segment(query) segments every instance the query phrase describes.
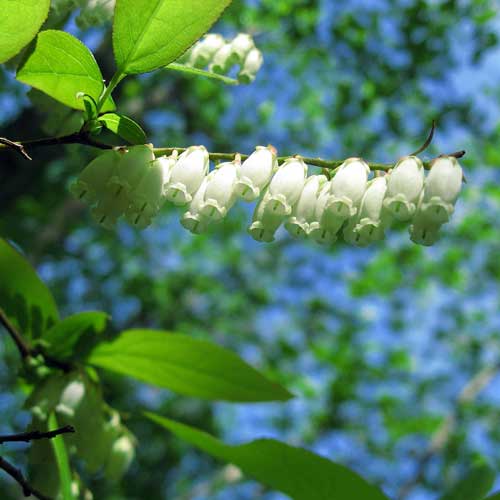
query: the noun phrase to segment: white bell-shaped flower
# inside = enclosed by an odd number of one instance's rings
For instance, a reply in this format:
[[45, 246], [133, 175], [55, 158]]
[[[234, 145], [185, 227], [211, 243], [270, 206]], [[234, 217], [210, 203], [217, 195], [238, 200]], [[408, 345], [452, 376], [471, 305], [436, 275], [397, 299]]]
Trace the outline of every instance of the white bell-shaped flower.
[[101, 154], [87, 165], [79, 175], [77, 179], [70, 187], [70, 191], [76, 198], [84, 201], [89, 204], [95, 203], [103, 192], [107, 191], [107, 183], [114, 173], [124, 153], [113, 150], [109, 150]]
[[427, 224], [421, 224], [415, 223], [411, 225], [409, 230], [410, 238], [414, 243], [425, 246], [431, 246], [438, 241], [439, 237], [439, 226], [430, 226]]
[[356, 214], [357, 210], [365, 191], [370, 170], [368, 164], [363, 160], [359, 158], [349, 158], [340, 166], [331, 183], [331, 196], [324, 211], [328, 212], [329, 216], [344, 219], [352, 217]]
[[290, 234], [295, 237], [304, 238], [309, 234], [310, 228], [310, 223], [315, 222], [315, 214], [317, 201], [322, 188], [327, 182], [326, 176], [322, 175], [311, 175], [306, 181], [299, 199], [293, 210], [292, 216], [285, 222], [285, 227]]
[[166, 186], [165, 193], [166, 199], [176, 205], [181, 206], [190, 203], [194, 194], [199, 188], [208, 171], [209, 165], [209, 154], [204, 146], [191, 146], [185, 152], [181, 154], [177, 162], [172, 169], [169, 181]]
[[265, 147], [261, 146], [257, 146], [255, 151], [243, 162], [238, 172], [238, 179], [235, 187], [235, 191], [238, 196], [246, 201], [253, 201], [259, 197], [262, 191], [269, 183], [273, 174], [278, 167], [275, 149], [271, 146]]
[[425, 181], [424, 194], [420, 210], [423, 216], [438, 224], [442, 224], [448, 222], [454, 210], [454, 207], [462, 186], [463, 178], [463, 174], [462, 169], [455, 157], [440, 157], [433, 161], [430, 171]]
[[289, 158], [278, 169], [271, 180], [268, 190], [269, 194], [269, 200], [266, 205], [265, 209], [269, 214], [282, 217], [290, 215], [293, 207], [298, 200], [303, 189], [307, 173], [307, 166], [301, 158]]
[[238, 80], [243, 83], [250, 83], [254, 81], [258, 72], [262, 66], [264, 61], [262, 53], [258, 48], [254, 48], [249, 51], [246, 57], [243, 65], [238, 75]]
[[158, 213], [164, 201], [164, 186], [169, 179], [171, 171], [176, 161], [174, 157], [161, 157], [152, 162], [135, 190], [129, 195], [131, 204], [126, 213], [127, 220], [133, 225], [140, 229], [144, 229], [150, 225], [154, 216]]
[[115, 172], [108, 181], [111, 191], [116, 192], [117, 188], [129, 193], [136, 188], [148, 169], [150, 164], [155, 158], [151, 145], [139, 145], [135, 146], [131, 146], [127, 152], [122, 157]]
[[255, 240], [263, 242], [270, 242], [274, 241], [276, 231], [277, 231], [284, 219], [283, 217], [272, 213], [272, 211], [265, 209], [270, 202], [270, 196], [269, 191], [266, 191], [256, 207], [254, 213], [252, 223], [248, 230], [249, 233]]
[[388, 177], [386, 197], [384, 201], [384, 205], [394, 218], [400, 221], [409, 221], [415, 212], [419, 197], [424, 185], [424, 168], [420, 158], [413, 156], [407, 156], [400, 159]]
[[92, 208], [91, 213], [95, 221], [107, 229], [113, 229], [117, 222], [118, 218], [124, 214], [128, 209], [130, 205], [130, 200], [128, 195], [123, 188], [114, 186], [115, 191], [109, 190], [101, 196], [96, 206]]
[[352, 245], [363, 247], [368, 245], [370, 241], [365, 238], [366, 235], [358, 232], [355, 230], [358, 224], [359, 216], [355, 215], [346, 221], [343, 227], [342, 231], [342, 235], [345, 242]]
[[240, 64], [243, 64], [248, 54], [251, 50], [255, 48], [255, 44], [253, 38], [249, 35], [245, 33], [240, 33], [232, 40], [231, 45], [232, 52], [236, 55]]
[[226, 74], [237, 61], [238, 57], [233, 51], [231, 43], [227, 43], [221, 47], [214, 55], [211, 62], [208, 67], [209, 71], [220, 74]]
[[192, 49], [189, 58], [188, 64], [195, 67], [202, 68], [206, 67], [212, 59], [216, 52], [226, 43], [223, 37], [218, 34], [208, 34], [198, 42]]
[[180, 221], [182, 226], [194, 234], [200, 234], [206, 231], [211, 221], [201, 214], [201, 208], [205, 198], [205, 194], [208, 184], [213, 176], [215, 171], [212, 171], [204, 178], [200, 187], [194, 195], [187, 211], [182, 216]]
[[215, 222], [220, 220], [226, 216], [229, 210], [233, 205], [236, 199], [235, 188], [238, 177], [238, 171], [240, 164], [239, 158], [233, 162], [221, 163], [213, 172], [206, 188], [203, 202], [201, 204], [200, 211], [203, 216], [210, 220]]
[[319, 244], [333, 244], [337, 239], [337, 234], [345, 220], [336, 217], [332, 217], [325, 209], [332, 196], [331, 193], [331, 181], [328, 181], [322, 188], [317, 198], [314, 216], [314, 220], [309, 223], [309, 232], [308, 236]]
[[384, 238], [384, 230], [388, 221], [383, 220], [383, 204], [387, 189], [387, 176], [383, 176], [375, 178], [369, 182], [361, 203], [354, 231], [360, 236], [361, 240], [368, 242], [378, 241]]

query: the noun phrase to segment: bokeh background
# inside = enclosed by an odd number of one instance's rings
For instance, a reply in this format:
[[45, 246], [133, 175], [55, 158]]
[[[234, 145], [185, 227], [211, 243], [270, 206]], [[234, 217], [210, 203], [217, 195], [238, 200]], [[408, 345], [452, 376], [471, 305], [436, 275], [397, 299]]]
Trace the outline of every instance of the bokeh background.
[[[425, 156], [466, 149], [463, 165], [468, 179], [451, 224], [445, 226], [441, 241], [430, 249], [412, 245], [405, 230], [391, 232], [383, 243], [364, 250], [339, 244], [331, 249], [293, 240], [283, 231], [272, 245], [256, 243], [246, 233], [252, 208], [239, 204], [212, 234], [194, 237], [180, 227], [178, 210], [166, 206], [153, 226], [141, 233], [122, 223], [111, 233], [94, 224], [87, 209], [69, 197], [68, 184], [96, 152], [82, 146], [38, 149], [32, 163], [3, 152], [0, 165], [0, 234], [18, 243], [53, 290], [64, 315], [93, 308], [110, 312], [115, 330], [144, 325], [211, 339], [240, 353], [245, 359], [292, 390], [298, 397], [285, 404], [210, 404], [108, 375], [105, 379], [106, 401], [120, 410], [139, 441], [137, 460], [120, 484], [109, 484], [102, 478], [88, 478], [96, 499], [277, 500], [285, 497], [239, 477], [235, 470], [199, 453], [139, 416], [144, 407], [208, 430], [233, 444], [268, 435], [308, 448], [355, 469], [397, 499], [432, 500], [480, 459], [500, 469], [500, 145], [500, 12], [496, 0], [236, 0], [213, 30], [231, 36], [241, 31], [252, 33], [266, 61], [254, 85], [235, 87], [165, 71], [125, 80], [116, 92], [119, 109], [142, 123], [155, 146], [205, 145], [209, 150], [250, 152], [255, 145], [272, 143], [282, 153], [340, 159], [351, 155], [388, 163], [421, 145], [434, 118], [437, 123], [436, 137]], [[0, 69], [0, 125], [3, 136], [20, 139], [62, 134], [78, 126], [78, 117], [15, 81], [11, 67]], [[60, 0], [54, 3], [46, 26], [68, 29], [92, 47], [107, 79], [113, 71], [109, 14], [94, 10], [107, 0], [84, 2]], [[0, 433], [23, 429], [28, 420], [21, 393], [13, 391], [18, 358], [9, 340], [0, 340]], [[18, 487], [0, 476], [1, 498], [18, 498]], [[22, 465], [23, 447], [11, 455]]]

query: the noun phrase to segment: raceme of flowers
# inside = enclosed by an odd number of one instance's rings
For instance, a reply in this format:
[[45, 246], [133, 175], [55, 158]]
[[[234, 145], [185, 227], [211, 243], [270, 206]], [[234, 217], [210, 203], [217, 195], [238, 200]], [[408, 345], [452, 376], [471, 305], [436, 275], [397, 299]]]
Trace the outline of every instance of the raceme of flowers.
[[213, 73], [227, 75], [234, 66], [239, 66], [237, 77], [241, 83], [251, 83], [255, 78], [263, 63], [263, 56], [260, 50], [256, 48], [253, 38], [249, 34], [240, 33], [233, 39], [229, 41], [219, 34], [210, 34], [206, 35], [198, 42], [178, 61], [188, 66], [200, 69], [205, 69]]
[[72, 194], [90, 205], [94, 219], [108, 229], [112, 229], [122, 215], [130, 224], [141, 229], [150, 225], [165, 201], [186, 209], [181, 218], [181, 224], [192, 233], [199, 234], [205, 232], [224, 218], [238, 199], [247, 202], [257, 201], [249, 233], [257, 241], [272, 242], [279, 227], [283, 226], [295, 238], [308, 238], [323, 244], [331, 244], [341, 237], [349, 244], [364, 246], [384, 238], [385, 232], [396, 221], [408, 223], [411, 240], [420, 245], [431, 245], [438, 239], [440, 227], [450, 220], [463, 180], [462, 169], [455, 157], [439, 157], [432, 161], [430, 170], [426, 177], [422, 162], [417, 156], [407, 156], [400, 159], [388, 173], [377, 172], [372, 177], [368, 163], [359, 158], [348, 158], [336, 171], [332, 178], [319, 174], [308, 175], [308, 167], [300, 157], [290, 157], [279, 166], [275, 148], [259, 146], [244, 162], [237, 154], [233, 161], [218, 164], [213, 170], [209, 170], [209, 154], [204, 146], [190, 146], [180, 156], [176, 150], [171, 155], [155, 158], [151, 144], [103, 152], [85, 168], [71, 187]]

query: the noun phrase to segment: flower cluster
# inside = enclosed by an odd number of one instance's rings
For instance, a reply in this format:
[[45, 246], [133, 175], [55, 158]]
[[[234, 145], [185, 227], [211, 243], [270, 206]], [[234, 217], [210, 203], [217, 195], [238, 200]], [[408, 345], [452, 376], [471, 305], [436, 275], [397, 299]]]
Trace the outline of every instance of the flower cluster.
[[260, 50], [256, 48], [253, 38], [249, 34], [240, 33], [233, 39], [229, 41], [218, 34], [207, 34], [190, 49], [179, 61], [186, 65], [196, 68], [202, 69], [206, 69], [211, 72], [219, 74], [227, 75], [234, 66], [239, 66], [238, 79], [241, 83], [251, 83], [255, 78], [263, 63], [263, 56]]
[[166, 200], [186, 209], [181, 218], [181, 224], [195, 235], [204, 232], [223, 219], [238, 199], [248, 202], [257, 201], [249, 233], [256, 241], [273, 242], [277, 230], [282, 224], [291, 235], [298, 238], [309, 238], [321, 244], [332, 244], [340, 237], [350, 244], [361, 246], [383, 239], [387, 229], [396, 221], [410, 223], [410, 237], [417, 244], [431, 245], [437, 240], [439, 227], [449, 221], [462, 185], [463, 173], [456, 157], [439, 157], [431, 162], [429, 174], [425, 176], [423, 162], [416, 156], [402, 157], [388, 173], [377, 172], [372, 178], [368, 163], [359, 158], [349, 158], [335, 171], [331, 179], [321, 174], [308, 175], [308, 167], [301, 157], [291, 157], [279, 164], [274, 147], [259, 147], [242, 162], [238, 154], [233, 161], [218, 164], [213, 170], [209, 170], [209, 154], [203, 146], [190, 146], [179, 156], [176, 150], [169, 156], [155, 158], [151, 145], [132, 146], [127, 152], [120, 150], [107, 151], [90, 163], [71, 187], [73, 194], [91, 205], [94, 218], [105, 227], [111, 228], [122, 214], [135, 227], [146, 228]]

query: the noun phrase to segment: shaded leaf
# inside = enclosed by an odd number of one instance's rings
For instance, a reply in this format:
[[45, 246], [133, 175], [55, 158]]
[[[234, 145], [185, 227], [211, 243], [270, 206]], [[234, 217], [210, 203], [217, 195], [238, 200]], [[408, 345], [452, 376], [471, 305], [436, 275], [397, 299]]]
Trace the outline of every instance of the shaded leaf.
[[[40, 90], [71, 108], [85, 110], [84, 101], [78, 96], [83, 93], [88, 95], [97, 101], [104, 90], [104, 84], [102, 74], [92, 53], [81, 41], [66, 32], [55, 30], [47, 30], [39, 33], [32, 49], [28, 52], [17, 73], [18, 80]], [[114, 103], [109, 99], [104, 106], [105, 111], [114, 109]]]
[[244, 473], [271, 488], [282, 492], [297, 500], [388, 500], [376, 486], [371, 485], [353, 471], [305, 449], [291, 446], [273, 439], [259, 439], [243, 445], [231, 446], [220, 441], [207, 433], [151, 413], [145, 413], [150, 419], [169, 430], [179, 437], [218, 459], [234, 464], [240, 468]]
[[20, 331], [23, 336], [36, 338], [40, 336], [46, 329], [59, 320], [57, 307], [50, 291], [40, 279], [31, 265], [21, 254], [4, 239], [0, 239], [0, 306], [10, 320]]
[[279, 385], [270, 381], [232, 352], [209, 342], [178, 334], [144, 329], [124, 331], [116, 340], [109, 343], [100, 344], [90, 353], [89, 363], [115, 372], [134, 377], [142, 381], [166, 388], [178, 393], [206, 399], [246, 402], [286, 400], [293, 396], [288, 391]]
[[78, 357], [82, 357], [83, 344], [92, 340], [95, 334], [101, 333], [105, 330], [108, 318], [107, 314], [103, 312], [92, 311], [78, 313], [68, 317], [57, 323], [48, 330], [43, 336], [43, 340], [50, 345], [50, 355], [59, 359], [66, 359]]
[[482, 500], [489, 492], [493, 486], [496, 475], [490, 466], [483, 464], [479, 464], [474, 466], [468, 474], [439, 499], [442, 500]]
[[232, 0], [117, 0], [115, 10], [113, 33], [113, 46], [119, 74], [131, 74], [148, 72], [165, 66], [174, 61], [205, 33], [215, 22]]
[[146, 143], [147, 139], [146, 135], [142, 128], [132, 119], [124, 115], [116, 113], [107, 113], [99, 117], [99, 121], [109, 130], [131, 144], [138, 145]]
[[[61, 434], [50, 440], [55, 455], [57, 467], [59, 474], [60, 483], [62, 500], [73, 500], [74, 498], [71, 487], [72, 481], [72, 476], [67, 452], [63, 437]], [[49, 430], [54, 430], [58, 428], [58, 424], [54, 413], [51, 413], [48, 420]]]
[[8, 60], [19, 52], [33, 39], [47, 17], [50, 5], [50, 0], [24, 0], [23, 2], [8, 0], [0, 0], [0, 64]]

